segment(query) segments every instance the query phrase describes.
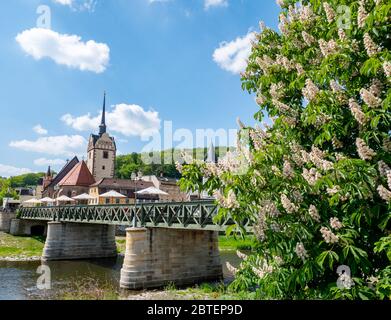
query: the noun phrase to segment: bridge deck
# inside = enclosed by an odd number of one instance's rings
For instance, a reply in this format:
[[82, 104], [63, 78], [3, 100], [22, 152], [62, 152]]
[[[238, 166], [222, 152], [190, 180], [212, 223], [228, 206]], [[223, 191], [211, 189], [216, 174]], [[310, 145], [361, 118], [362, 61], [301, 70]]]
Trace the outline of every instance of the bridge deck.
[[[143, 203], [135, 205], [118, 205], [80, 206], [61, 206], [22, 208], [19, 210], [21, 219], [33, 220], [52, 221], [79, 223], [102, 224], [117, 225], [133, 227], [167, 228], [223, 231], [235, 222], [229, 217], [217, 222], [215, 218], [218, 212], [218, 205], [211, 201], [199, 201], [197, 202], [150, 203]], [[246, 230], [251, 231], [247, 225]]]

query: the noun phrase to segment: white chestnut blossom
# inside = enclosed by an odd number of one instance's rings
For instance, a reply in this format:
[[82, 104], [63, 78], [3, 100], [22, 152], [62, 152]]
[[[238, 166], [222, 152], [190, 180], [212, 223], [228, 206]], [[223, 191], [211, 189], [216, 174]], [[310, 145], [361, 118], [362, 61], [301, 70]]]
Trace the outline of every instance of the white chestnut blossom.
[[327, 195], [328, 193], [331, 197], [332, 196], [340, 192], [340, 187], [337, 185], [333, 186], [332, 188], [328, 188], [326, 189]]
[[271, 84], [269, 92], [272, 98], [276, 100], [278, 100], [284, 97], [285, 95], [285, 91], [284, 93], [285, 88], [284, 84], [281, 82], [277, 83], [273, 83]]
[[314, 221], [319, 222], [320, 222], [320, 217], [319, 213], [317, 209], [314, 205], [310, 205], [309, 212], [309, 214]]
[[243, 253], [238, 250], [237, 249], [236, 253], [239, 258], [245, 261], [248, 259], [248, 255], [247, 255]]
[[343, 226], [342, 224], [337, 217], [334, 217], [330, 219], [330, 224], [331, 228], [335, 229], [333, 230], [338, 230], [342, 228]]
[[281, 214], [274, 202], [273, 202], [270, 200], [265, 200], [260, 207], [259, 213], [261, 216], [275, 218], [279, 216]]
[[376, 97], [372, 92], [366, 89], [362, 88], [360, 91], [360, 94], [364, 102], [371, 108], [376, 108], [380, 106], [381, 106], [382, 101], [381, 99]]
[[275, 64], [275, 62], [269, 56], [265, 55], [264, 54], [262, 58], [258, 57], [256, 58], [256, 62], [259, 67], [260, 67], [264, 74], [268, 74], [269, 70], [269, 68]]
[[226, 262], [226, 266], [228, 270], [232, 275], [236, 275], [239, 271], [240, 270], [234, 267], [228, 262]]
[[342, 29], [338, 29], [338, 35], [340, 40], [342, 41], [346, 41], [347, 39], [345, 31]]
[[318, 148], [314, 146], [313, 145], [311, 151], [309, 154], [309, 158], [310, 160], [318, 169], [326, 171], [334, 169], [333, 168], [333, 163], [324, 159], [326, 155], [325, 154], [325, 153]]
[[304, 167], [302, 175], [309, 185], [314, 186], [319, 179], [323, 177], [322, 176], [315, 168], [310, 168], [312, 169], [308, 170], [305, 168]]
[[368, 55], [369, 56], [371, 57], [375, 55], [379, 52], [379, 48], [372, 39], [368, 33], [365, 33], [364, 36], [364, 45]]
[[313, 11], [309, 3], [308, 5], [304, 5], [299, 8], [299, 19], [301, 23], [306, 24], [310, 24], [315, 20], [316, 16]]
[[388, 152], [391, 152], [391, 138], [389, 137], [385, 138], [383, 140], [383, 149]]
[[276, 58], [276, 64], [279, 65], [283, 67], [288, 71], [289, 71], [295, 68], [295, 64], [292, 62], [286, 57], [280, 54], [278, 54]]
[[376, 97], [380, 97], [383, 89], [383, 85], [381, 81], [380, 80], [375, 78], [371, 81], [371, 85], [369, 89], [370, 93]]
[[273, 266], [269, 265], [266, 261], [262, 261], [258, 266], [254, 267], [253, 265], [252, 270], [260, 279], [264, 278], [267, 274], [271, 274], [274, 270]]
[[391, 191], [390, 191], [382, 185], [378, 186], [377, 190], [380, 197], [387, 202], [390, 202], [391, 200]]
[[383, 65], [384, 73], [385, 73], [387, 77], [391, 77], [391, 62], [389, 61], [387, 61], [383, 63]]
[[308, 254], [303, 244], [303, 243], [300, 242], [296, 244], [295, 252], [298, 257], [304, 261], [308, 258]]
[[278, 26], [279, 30], [284, 34], [288, 32], [289, 19], [288, 21], [288, 19], [282, 12], [279, 17], [280, 22]]
[[330, 82], [330, 86], [333, 92], [336, 93], [343, 91], [342, 87], [338, 84], [338, 82], [333, 79]]
[[285, 160], [283, 166], [283, 174], [285, 178], [290, 179], [294, 178], [295, 174], [291, 164], [289, 161]]
[[301, 153], [303, 150], [301, 146], [298, 143], [294, 142], [292, 143], [290, 143], [291, 157], [291, 158], [297, 166], [302, 167], [305, 162], [302, 157]]
[[326, 227], [322, 227], [320, 230], [322, 236], [326, 243], [331, 244], [337, 243], [339, 241], [339, 237], [332, 232], [331, 230]]
[[260, 106], [264, 105], [267, 101], [267, 98], [263, 95], [260, 93], [259, 93], [256, 98], [256, 103]]
[[310, 46], [315, 42], [315, 38], [311, 35], [306, 32], [307, 31], [302, 31], [302, 35], [303, 39], [308, 46]]
[[366, 116], [362, 111], [361, 108], [356, 101], [352, 98], [349, 101], [349, 107], [352, 114], [356, 120], [360, 125], [364, 125], [368, 122], [368, 118]]
[[299, 209], [299, 207], [298, 207], [292, 202], [290, 200], [285, 194], [282, 194], [281, 197], [281, 202], [283, 207], [287, 212], [288, 213], [294, 213], [298, 211]]
[[368, 16], [368, 15], [365, 9], [365, 1], [361, 0], [359, 6], [357, 18], [357, 21], [359, 28], [363, 28], [365, 27], [365, 23]]
[[336, 41], [332, 39], [333, 40], [326, 41], [322, 39], [321, 39], [317, 42], [319, 42], [319, 46], [323, 56], [326, 57], [332, 54], [334, 54], [338, 52], [338, 45]]
[[217, 201], [223, 208], [230, 209], [236, 209], [240, 207], [235, 194], [233, 190], [230, 190], [228, 193], [227, 197], [224, 197], [220, 191], [216, 191], [214, 194], [215, 197]]
[[305, 72], [303, 67], [300, 63], [296, 63], [295, 66], [296, 70], [299, 75], [303, 75]]
[[280, 113], [292, 113], [293, 111], [291, 107], [286, 104], [281, 102], [276, 99], [273, 99], [272, 101], [274, 106], [278, 109]]
[[319, 92], [319, 90], [317, 86], [315, 85], [311, 79], [307, 79], [306, 81], [306, 85], [303, 89], [302, 92], [305, 98], [309, 101], [313, 101], [316, 97]]
[[357, 138], [356, 141], [357, 153], [358, 151], [359, 157], [363, 160], [371, 160], [377, 154], [371, 148], [367, 146], [363, 139], [359, 138]]
[[378, 162], [378, 168], [379, 172], [382, 177], [386, 177], [389, 171], [391, 171], [390, 167], [382, 160]]
[[334, 10], [333, 9], [329, 4], [330, 3], [324, 2], [323, 5], [326, 15], [328, 22], [331, 23], [334, 21], [336, 15]]

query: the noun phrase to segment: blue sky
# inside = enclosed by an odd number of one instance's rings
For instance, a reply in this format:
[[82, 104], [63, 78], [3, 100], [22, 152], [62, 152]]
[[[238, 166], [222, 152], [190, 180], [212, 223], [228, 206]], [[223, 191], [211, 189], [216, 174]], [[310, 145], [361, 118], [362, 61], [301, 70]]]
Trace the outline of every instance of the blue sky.
[[[258, 24], [261, 19], [270, 27], [276, 28], [279, 9], [273, 0], [96, 0], [14, 0], [1, 2], [0, 55], [0, 98], [1, 114], [0, 121], [2, 132], [0, 136], [0, 176], [8, 176], [30, 171], [44, 171], [50, 163], [57, 169], [74, 154], [84, 156], [86, 141], [90, 133], [97, 130], [98, 112], [101, 108], [104, 89], [107, 93], [109, 132], [116, 137], [119, 153], [140, 152], [148, 142], [144, 141], [148, 135], [157, 134], [165, 121], [172, 121], [174, 129], [185, 128], [193, 131], [204, 128], [229, 130], [235, 127], [238, 115], [244, 122], [253, 124], [253, 114], [258, 110], [253, 97], [241, 90], [239, 73], [242, 68], [252, 31], [258, 31]], [[43, 29], [36, 9], [41, 5], [47, 5], [51, 13], [51, 27]]]

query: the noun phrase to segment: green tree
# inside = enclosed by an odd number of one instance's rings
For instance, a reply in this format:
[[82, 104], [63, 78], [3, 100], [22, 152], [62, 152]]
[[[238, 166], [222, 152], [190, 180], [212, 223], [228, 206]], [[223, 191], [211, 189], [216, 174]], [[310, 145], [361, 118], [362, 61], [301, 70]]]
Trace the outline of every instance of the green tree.
[[9, 178], [11, 185], [13, 188], [24, 187], [30, 187], [38, 185], [39, 181], [45, 174], [43, 173], [28, 173], [30, 174], [26, 174]]
[[4, 204], [3, 203], [3, 199], [5, 198], [9, 198], [18, 199], [18, 195], [14, 189], [12, 189], [10, 180], [8, 179], [0, 179], [0, 205]]
[[[391, 2], [384, 0], [326, 0], [302, 0], [301, 5], [295, 0], [277, 0], [282, 8], [278, 33], [261, 25], [262, 31], [256, 35], [247, 69], [242, 78], [243, 88], [256, 96], [260, 109], [255, 115], [256, 120], [263, 121], [265, 112], [272, 118], [272, 125], [264, 124], [265, 130], [258, 128], [242, 128], [241, 148], [216, 165], [193, 161], [183, 168], [182, 187], [188, 189], [204, 189], [215, 194], [221, 208], [218, 215], [231, 215], [237, 224], [227, 231], [243, 231], [243, 224], [248, 218], [255, 223], [254, 230], [259, 240], [256, 253], [248, 257], [239, 254], [244, 260], [239, 268], [229, 267], [237, 276], [231, 288], [241, 290], [255, 289], [260, 298], [345, 298], [350, 299], [391, 298], [391, 238], [390, 233], [391, 203], [391, 143], [390, 136], [391, 120], [390, 107], [391, 95], [390, 14]], [[342, 273], [340, 265], [348, 266], [350, 270]]]

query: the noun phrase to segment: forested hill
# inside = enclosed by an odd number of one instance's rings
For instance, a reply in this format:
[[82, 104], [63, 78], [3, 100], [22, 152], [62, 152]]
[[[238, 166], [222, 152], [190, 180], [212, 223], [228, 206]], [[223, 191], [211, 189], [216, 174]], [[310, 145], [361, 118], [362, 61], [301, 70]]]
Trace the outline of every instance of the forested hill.
[[[173, 149], [149, 154], [145, 153], [142, 154], [134, 153], [127, 155], [123, 155], [117, 156], [116, 163], [116, 174], [117, 178], [129, 179], [133, 173], [142, 172], [143, 175], [153, 175], [160, 176], [161, 174], [166, 177], [173, 178], [179, 178], [181, 177], [180, 173], [176, 170], [175, 161], [180, 158], [182, 151]], [[199, 148], [195, 149], [189, 149], [184, 151], [195, 156], [198, 154], [203, 154], [202, 158], [205, 159], [207, 155], [207, 148], [202, 149]], [[216, 147], [215, 150], [217, 159], [221, 153], [222, 154], [227, 151], [227, 147]], [[145, 163], [142, 159], [154, 160], [152, 164]]]

